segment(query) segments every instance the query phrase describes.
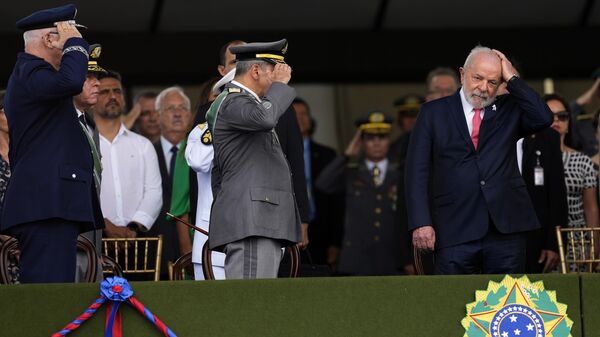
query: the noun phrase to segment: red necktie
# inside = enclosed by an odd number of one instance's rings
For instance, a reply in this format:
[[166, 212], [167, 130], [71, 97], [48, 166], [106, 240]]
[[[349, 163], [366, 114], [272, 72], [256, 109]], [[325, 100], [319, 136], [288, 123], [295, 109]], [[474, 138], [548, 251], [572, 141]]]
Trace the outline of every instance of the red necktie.
[[482, 119], [480, 113], [482, 109], [473, 109], [474, 113], [472, 120], [472, 129], [471, 138], [475, 149], [477, 149], [478, 145], [479, 132]]

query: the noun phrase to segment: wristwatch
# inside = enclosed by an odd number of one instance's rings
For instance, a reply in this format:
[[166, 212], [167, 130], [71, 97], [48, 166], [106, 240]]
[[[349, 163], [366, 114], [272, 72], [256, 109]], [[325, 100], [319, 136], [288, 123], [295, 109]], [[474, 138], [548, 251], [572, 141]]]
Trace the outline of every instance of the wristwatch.
[[136, 232], [137, 233], [141, 232], [140, 231], [140, 229], [138, 225], [138, 224], [132, 221], [127, 224], [127, 228], [128, 228]]

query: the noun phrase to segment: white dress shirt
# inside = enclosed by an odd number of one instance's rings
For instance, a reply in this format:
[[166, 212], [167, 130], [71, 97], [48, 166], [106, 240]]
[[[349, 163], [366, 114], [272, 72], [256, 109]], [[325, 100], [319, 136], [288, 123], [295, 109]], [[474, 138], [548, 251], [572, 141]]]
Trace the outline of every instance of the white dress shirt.
[[[464, 88], [461, 88], [460, 93], [461, 100], [464, 113], [468, 129], [469, 135], [473, 134], [472, 133], [473, 125], [474, 107], [467, 101], [465, 97]], [[483, 121], [485, 110], [486, 109], [481, 109], [480, 114], [482, 122]]]
[[126, 129], [122, 124], [112, 143], [100, 134], [100, 148], [103, 166], [100, 198], [101, 202], [101, 207], [104, 217], [117, 226], [125, 226], [132, 221], [142, 224], [146, 229], [150, 229], [159, 215], [162, 205], [162, 182], [156, 153], [150, 141], [144, 137]]
[[[207, 124], [205, 123], [195, 127], [189, 134], [185, 152], [185, 157], [188, 164], [197, 174], [198, 188], [198, 194], [196, 222], [197, 226], [208, 231], [209, 227], [210, 213], [213, 199], [211, 183], [211, 174], [214, 152], [212, 144], [206, 144], [202, 143], [202, 136], [207, 128]], [[192, 255], [192, 263], [202, 264], [202, 247], [207, 240], [207, 236], [195, 230], [194, 237]], [[225, 254], [217, 252], [212, 252], [212, 260], [213, 266], [223, 267], [225, 260]]]
[[521, 174], [522, 176], [522, 171], [523, 151], [523, 144], [524, 138], [522, 138], [518, 140], [516, 144], [516, 148], [517, 160], [519, 171]]
[[367, 167], [369, 171], [372, 171], [376, 164], [380, 171], [380, 173], [381, 182], [384, 182], [387, 170], [389, 160], [387, 158], [377, 163], [365, 159], [365, 162]]

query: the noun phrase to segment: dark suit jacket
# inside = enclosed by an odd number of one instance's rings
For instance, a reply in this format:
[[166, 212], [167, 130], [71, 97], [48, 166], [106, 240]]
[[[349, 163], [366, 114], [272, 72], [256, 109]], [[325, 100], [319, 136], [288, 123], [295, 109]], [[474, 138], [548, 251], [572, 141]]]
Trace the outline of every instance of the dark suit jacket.
[[[436, 231], [436, 247], [442, 248], [479, 239], [486, 235], [489, 225], [493, 225], [502, 233], [512, 233], [532, 230], [540, 227], [524, 182], [517, 167], [515, 142], [519, 139], [549, 127], [552, 122], [552, 114], [540, 96], [521, 79], [515, 78], [508, 81], [508, 90], [511, 94], [500, 97], [491, 105], [485, 108], [485, 114], [480, 128], [479, 147], [475, 150], [468, 131], [459, 91], [454, 95], [426, 103], [422, 107], [410, 138], [405, 177], [409, 222], [409, 230], [432, 224]], [[430, 171], [432, 175], [433, 206], [429, 208], [428, 181]]]
[[300, 132], [299, 128], [293, 107], [290, 105], [280, 118], [275, 128], [277, 134], [283, 151], [289, 164], [292, 177], [293, 188], [302, 224], [309, 222], [308, 209], [308, 200], [305, 175], [304, 174], [304, 162], [302, 136]]
[[309, 250], [314, 264], [327, 264], [327, 248], [333, 245], [340, 247], [341, 243], [343, 230], [344, 208], [344, 193], [332, 194], [326, 193], [315, 186], [315, 182], [319, 177], [324, 168], [336, 158], [336, 153], [333, 149], [310, 140], [310, 146], [311, 172], [313, 193], [316, 212], [314, 220], [310, 222], [309, 231]]
[[[27, 53], [20, 53], [14, 70], [9, 80], [5, 102], [5, 109], [9, 124], [10, 140], [9, 154], [12, 174], [5, 197], [0, 231], [19, 224], [53, 218], [82, 222], [81, 231], [88, 231], [94, 228], [104, 228], [104, 223], [93, 179], [93, 162], [89, 143], [80, 126], [73, 103], [73, 97], [81, 92], [87, 73], [87, 56], [79, 51], [66, 52], [62, 58], [60, 70], [56, 71], [51, 65], [42, 59]], [[63, 47], [79, 46], [87, 51], [88, 43], [80, 38], [70, 38]]]
[[[527, 257], [526, 272], [531, 273], [541, 273], [544, 266], [537, 263], [542, 250], [551, 250], [558, 253], [557, 241], [555, 230], [556, 226], [566, 227], [568, 222], [568, 208], [562, 156], [560, 149], [560, 134], [549, 128], [523, 139], [523, 148], [522, 175], [525, 182], [537, 216], [542, 228], [538, 230], [529, 232], [527, 238]], [[540, 186], [535, 186], [534, 171], [538, 158], [544, 174], [544, 184]]]
[[167, 170], [167, 166], [160, 141], [153, 145], [158, 159], [162, 182], [162, 195], [163, 201], [160, 213], [156, 221], [148, 232], [143, 233], [144, 236], [151, 237], [155, 237], [159, 235], [163, 235], [163, 251], [161, 263], [161, 279], [165, 279], [168, 274], [168, 261], [174, 262], [180, 255], [178, 235], [175, 220], [167, 220], [166, 213], [170, 210], [172, 193], [172, 184]]

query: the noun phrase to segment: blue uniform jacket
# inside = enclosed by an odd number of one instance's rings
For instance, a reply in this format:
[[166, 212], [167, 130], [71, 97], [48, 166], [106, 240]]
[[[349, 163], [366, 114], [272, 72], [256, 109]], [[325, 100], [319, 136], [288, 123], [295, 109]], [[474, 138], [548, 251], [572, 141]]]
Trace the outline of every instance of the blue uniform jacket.
[[[87, 73], [87, 57], [82, 51], [74, 50], [64, 54], [58, 71], [43, 59], [24, 52], [18, 54], [17, 61], [8, 83], [5, 106], [9, 127], [10, 143], [9, 154], [12, 175], [6, 191], [0, 225], [0, 231], [19, 224], [53, 218], [82, 222], [81, 231], [105, 227], [93, 179], [93, 159], [90, 146], [78, 121], [72, 98], [81, 92]], [[70, 38], [64, 45], [64, 50], [72, 46], [81, 46], [83, 50], [88, 50], [88, 43], [80, 38]]]
[[[518, 170], [516, 155], [516, 141], [550, 126], [552, 122], [552, 114], [540, 96], [521, 79], [515, 78], [508, 82], [509, 95], [504, 95], [486, 108], [480, 130], [478, 150], [474, 148], [468, 131], [459, 91], [454, 95], [423, 104], [411, 136], [406, 165], [405, 185], [410, 230], [432, 224], [436, 232], [436, 248], [443, 248], [480, 239], [486, 234], [490, 225], [494, 225], [501, 233], [514, 233], [536, 229], [540, 227], [524, 181]], [[431, 188], [427, 188], [431, 173], [433, 179]]]

